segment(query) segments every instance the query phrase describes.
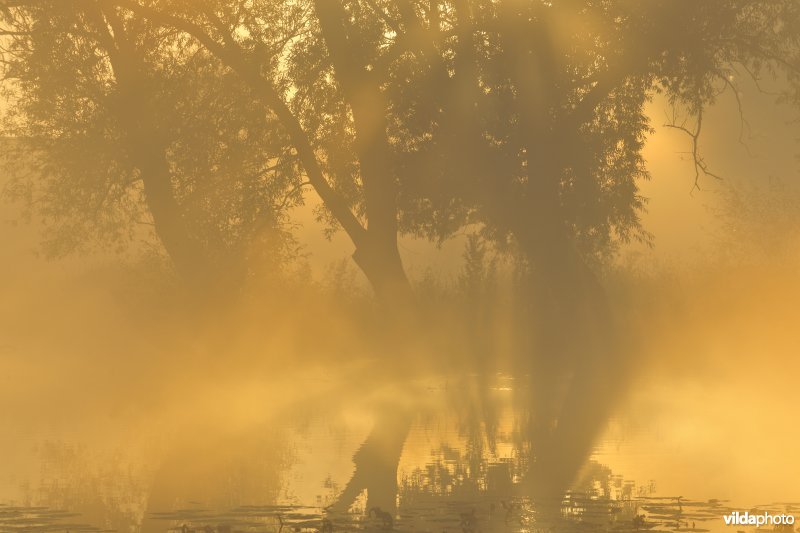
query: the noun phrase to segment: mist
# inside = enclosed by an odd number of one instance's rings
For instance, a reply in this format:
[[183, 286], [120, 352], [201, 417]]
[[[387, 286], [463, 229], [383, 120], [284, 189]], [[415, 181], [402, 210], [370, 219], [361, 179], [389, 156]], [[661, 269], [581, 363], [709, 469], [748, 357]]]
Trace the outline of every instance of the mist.
[[797, 7], [791, 2], [606, 4], [587, 2], [281, 2], [175, 1], [0, 2], [4, 88], [0, 189], [0, 530], [243, 532], [371, 530], [444, 531], [635, 530], [724, 531], [723, 515], [736, 510], [790, 514], [800, 508], [796, 426], [800, 218], [797, 76], [800, 54]]

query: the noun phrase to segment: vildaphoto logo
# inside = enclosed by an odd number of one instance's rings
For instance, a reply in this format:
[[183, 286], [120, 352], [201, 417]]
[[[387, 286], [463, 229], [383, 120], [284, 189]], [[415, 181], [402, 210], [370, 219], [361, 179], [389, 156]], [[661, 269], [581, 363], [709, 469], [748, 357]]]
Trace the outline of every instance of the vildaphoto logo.
[[748, 512], [741, 513], [737, 511], [723, 517], [724, 521], [726, 525], [754, 525], [758, 527], [765, 525], [793, 525], [795, 521], [794, 515], [780, 514], [771, 514], [766, 512], [759, 514], [752, 514]]

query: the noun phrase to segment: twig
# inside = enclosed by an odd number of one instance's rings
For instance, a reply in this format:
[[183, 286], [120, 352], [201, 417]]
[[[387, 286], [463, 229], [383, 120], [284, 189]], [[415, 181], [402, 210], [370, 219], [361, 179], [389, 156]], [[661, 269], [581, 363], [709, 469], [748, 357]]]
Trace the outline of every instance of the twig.
[[702, 129], [703, 113], [703, 108], [701, 104], [698, 106], [696, 127], [693, 131], [685, 126], [685, 122], [679, 125], [674, 122], [664, 124], [664, 126], [682, 131], [688, 135], [692, 141], [692, 148], [690, 153], [692, 157], [695, 171], [694, 182], [691, 193], [695, 190], [700, 190], [699, 182], [701, 174], [712, 177], [718, 180], [722, 180], [722, 177], [710, 171], [704, 159], [700, 153], [699, 144], [699, 140]]

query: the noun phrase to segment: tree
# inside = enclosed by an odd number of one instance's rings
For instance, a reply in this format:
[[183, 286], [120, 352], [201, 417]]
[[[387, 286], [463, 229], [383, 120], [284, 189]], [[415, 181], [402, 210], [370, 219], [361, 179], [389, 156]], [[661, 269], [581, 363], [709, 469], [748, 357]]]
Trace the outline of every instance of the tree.
[[[445, 3], [385, 3], [383, 11], [397, 36], [392, 43], [407, 43], [403, 78], [392, 89], [403, 96], [391, 108], [403, 110], [397, 132], [407, 148], [402, 156], [410, 172], [401, 180], [408, 198], [428, 201], [428, 211], [412, 210], [438, 238], [465, 222], [480, 223], [500, 248], [510, 243], [528, 266], [533, 290], [525, 296], [535, 316], [531, 367], [536, 398], [532, 434], [537, 448], [530, 478], [550, 495], [565, 490], [585, 457], [615, 395], [613, 390], [625, 373], [619, 355], [623, 348], [595, 266], [618, 244], [630, 238], [649, 239], [639, 220], [645, 201], [638, 193], [637, 182], [648, 177], [641, 151], [650, 127], [643, 106], [658, 91], [697, 117], [697, 129], [688, 130], [698, 180], [711, 174], [697, 149], [703, 110], [724, 90], [736, 89], [736, 72], [752, 76], [775, 74], [788, 81], [786, 97], [796, 99], [800, 64], [800, 7], [794, 2], [717, 2], [457, 1]], [[425, 180], [412, 178], [422, 170]]]
[[286, 219], [287, 210], [301, 201], [300, 178], [293, 158], [263, 110], [241, 94], [245, 89], [236, 77], [221, 71], [203, 50], [196, 50], [186, 62], [176, 58], [185, 41], [146, 22], [125, 17], [96, 3], [38, 2], [3, 10], [3, 24], [8, 28], [4, 52], [6, 93], [13, 105], [6, 122], [6, 133], [15, 137], [27, 163], [33, 155], [35, 170], [19, 177], [10, 189], [12, 196], [25, 198], [49, 224], [45, 250], [51, 257], [134, 238], [137, 224], [151, 225], [179, 274], [192, 285], [209, 290], [213, 284], [233, 286], [246, 275], [254, 255], [266, 249], [275, 268], [293, 256], [293, 243]]
[[[205, 2], [198, 9], [183, 2], [142, 4], [124, 1], [112, 3], [164, 26], [174, 28], [192, 37], [247, 83], [255, 99], [266, 107], [281, 124], [310, 184], [324, 201], [327, 215], [346, 231], [356, 247], [354, 258], [369, 279], [379, 298], [390, 308], [410, 302], [410, 289], [397, 248], [396, 178], [388, 164], [388, 145], [381, 128], [384, 98], [376, 80], [364, 64], [358, 64], [361, 50], [347, 39], [336, 39], [342, 15], [332, 4], [321, 4], [319, 26], [308, 17], [309, 6], [303, 3], [286, 6], [270, 2], [245, 3]], [[339, 59], [331, 65], [305, 64], [294, 73], [302, 76], [311, 67], [315, 75], [336, 73], [338, 85], [313, 82], [311, 87], [291, 83], [292, 66], [285, 59], [305, 50], [318, 51], [321, 31]], [[342, 149], [342, 145], [353, 150], [355, 158]], [[309, 94], [322, 100], [309, 101]]]

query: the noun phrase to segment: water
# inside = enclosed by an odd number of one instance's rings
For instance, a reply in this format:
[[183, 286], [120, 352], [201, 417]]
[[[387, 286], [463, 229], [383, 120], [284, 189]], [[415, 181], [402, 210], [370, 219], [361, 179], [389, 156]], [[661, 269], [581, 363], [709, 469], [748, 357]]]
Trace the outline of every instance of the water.
[[[85, 411], [71, 411], [62, 418], [8, 417], [2, 440], [0, 531], [261, 531], [269, 533], [355, 530], [484, 533], [491, 531], [733, 531], [753, 528], [723, 525], [722, 516], [734, 511], [800, 512], [790, 454], [763, 433], [731, 439], [727, 421], [710, 413], [730, 411], [733, 419], [742, 414], [734, 399], [742, 396], [739, 382], [723, 379], [714, 384], [685, 378], [679, 388], [661, 372], [643, 376], [617, 406], [569, 492], [561, 501], [528, 498], [523, 476], [531, 451], [521, 433], [526, 414], [519, 401], [527, 399], [521, 379], [498, 374], [484, 391], [473, 376], [430, 376], [399, 380], [368, 380], [375, 367], [355, 364], [350, 368], [319, 368], [289, 377], [192, 384], [193, 395], [182, 389], [158, 409], [111, 408], [100, 402]], [[394, 493], [397, 506], [389, 523], [369, 508], [368, 491]], [[750, 458], [762, 468], [759, 478], [745, 478], [735, 458]], [[773, 406], [781, 405], [765, 392], [741, 401]], [[752, 442], [760, 441], [766, 452], [755, 455]], [[357, 484], [359, 453], [366, 465]], [[396, 464], [396, 479], [383, 466]]]

